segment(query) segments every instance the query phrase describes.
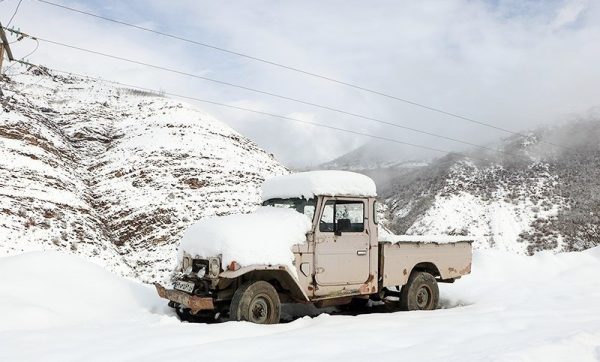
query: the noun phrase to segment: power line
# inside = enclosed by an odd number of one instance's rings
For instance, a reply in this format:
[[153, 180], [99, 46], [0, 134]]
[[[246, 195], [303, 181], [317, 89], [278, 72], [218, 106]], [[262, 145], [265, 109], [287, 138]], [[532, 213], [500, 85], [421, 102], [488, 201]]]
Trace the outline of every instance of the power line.
[[355, 113], [336, 108], [294, 98], [233, 83], [206, 77], [171, 68], [161, 66], [118, 56], [81, 47], [38, 37], [34, 37], [15, 30], [7, 29], [7, 30], [26, 37], [32, 37], [33, 39], [60, 46], [101, 56], [117, 60], [131, 63], [173, 73], [216, 83], [265, 95], [327, 110], [350, 116], [359, 118], [386, 125], [395, 127], [430, 136], [451, 141], [486, 150], [505, 154], [514, 157], [524, 157], [501, 150], [476, 144], [471, 142], [410, 127]]
[[20, 6], [23, 0], [19, 0], [19, 1], [15, 9], [13, 14], [8, 22], [6, 26], [10, 26], [11, 23], [18, 12]]
[[[475, 124], [522, 137], [528, 137], [520, 132], [514, 131], [452, 112], [393, 95], [359, 85], [339, 80], [334, 78], [273, 61], [239, 52], [187, 38], [163, 32], [137, 25], [77, 9], [45, 0], [38, 0], [39, 2], [74, 12], [101, 19], [107, 21], [170, 38], [193, 44], [226, 53], [249, 59], [317, 78], [373, 94], [402, 102], [417, 107], [455, 118]], [[545, 141], [539, 142], [561, 148], [570, 149], [569, 147]]]
[[17, 62], [30, 66], [44, 68], [54, 72], [60, 73], [82, 78], [86, 78], [98, 81], [119, 85], [125, 87], [146, 91], [159, 96], [163, 94], [178, 98], [185, 99], [218, 106], [266, 116], [295, 122], [342, 132], [371, 138], [399, 144], [428, 150], [444, 154], [445, 155], [453, 153], [465, 157], [485, 162], [489, 162], [489, 160], [480, 157], [468, 156], [462, 153], [450, 151], [428, 146], [406, 142], [391, 138], [362, 132], [353, 130], [324, 124], [278, 114], [247, 108], [219, 102], [170, 92], [162, 91], [159, 93], [152, 89], [111, 80], [71, 72], [30, 63], [17, 60]]

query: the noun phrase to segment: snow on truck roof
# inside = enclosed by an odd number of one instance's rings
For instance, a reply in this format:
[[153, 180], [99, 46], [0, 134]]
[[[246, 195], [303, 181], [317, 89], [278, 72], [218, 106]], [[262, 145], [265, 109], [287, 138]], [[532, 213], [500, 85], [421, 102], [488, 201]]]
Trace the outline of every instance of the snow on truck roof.
[[262, 187], [262, 199], [267, 200], [275, 198], [304, 198], [308, 199], [318, 195], [339, 196], [351, 196], [376, 197], [376, 187], [374, 181], [367, 176], [358, 173], [346, 171], [323, 170], [321, 171], [314, 171], [295, 173], [288, 175], [274, 177], [266, 180]]

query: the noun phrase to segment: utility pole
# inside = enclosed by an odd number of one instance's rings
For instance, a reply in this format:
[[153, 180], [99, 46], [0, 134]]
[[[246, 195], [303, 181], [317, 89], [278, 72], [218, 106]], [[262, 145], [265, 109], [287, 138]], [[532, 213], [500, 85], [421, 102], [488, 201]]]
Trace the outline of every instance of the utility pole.
[[4, 57], [4, 52], [6, 51], [7, 56], [10, 61], [14, 61], [14, 60], [10, 46], [3, 28], [2, 24], [0, 22], [0, 74], [2, 74], [2, 68]]
[[[4, 29], [1, 23], [0, 24], [0, 78], [2, 75], [2, 68], [4, 57], [4, 52], [6, 51], [7, 56], [10, 61], [14, 61], [14, 59], [11, 51], [10, 46], [5, 34]], [[4, 97], [2, 90], [0, 86], [0, 97]], [[1, 82], [0, 85], [2, 84]]]

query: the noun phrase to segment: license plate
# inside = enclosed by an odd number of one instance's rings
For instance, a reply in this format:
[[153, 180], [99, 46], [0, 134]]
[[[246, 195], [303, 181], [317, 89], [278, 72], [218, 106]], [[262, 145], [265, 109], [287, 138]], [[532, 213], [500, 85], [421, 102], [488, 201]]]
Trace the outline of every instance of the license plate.
[[174, 284], [174, 289], [190, 293], [192, 293], [194, 288], [194, 283], [182, 281], [176, 281]]

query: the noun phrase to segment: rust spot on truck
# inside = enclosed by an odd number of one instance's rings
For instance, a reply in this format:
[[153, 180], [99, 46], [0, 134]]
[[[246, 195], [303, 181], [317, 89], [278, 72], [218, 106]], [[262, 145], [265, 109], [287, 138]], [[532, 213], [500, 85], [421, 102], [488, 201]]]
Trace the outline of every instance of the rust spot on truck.
[[403, 275], [407, 275], [408, 273], [407, 274], [407, 270], [405, 267], [403, 270]]
[[360, 286], [359, 290], [359, 294], [368, 294], [370, 289], [369, 290], [369, 286], [366, 284], [364, 284]]
[[463, 275], [472, 273], [471, 272], [471, 264], [469, 263], [466, 267], [460, 270], [460, 274]]
[[371, 289], [369, 285], [370, 284], [372, 283], [375, 278], [373, 274], [369, 274], [369, 276], [365, 283], [360, 286], [359, 289], [359, 293], [362, 294], [369, 294]]
[[171, 289], [167, 289], [158, 283], [153, 283], [156, 289], [158, 294], [161, 298], [169, 300], [180, 304], [185, 307], [190, 308], [192, 314], [195, 314], [202, 310], [213, 310], [214, 308], [213, 299], [209, 297], [201, 297], [190, 295], [186, 293], [179, 291]]
[[449, 273], [452, 274], [456, 273], [457, 272], [455, 268], [451, 267], [449, 267], [448, 270]]

